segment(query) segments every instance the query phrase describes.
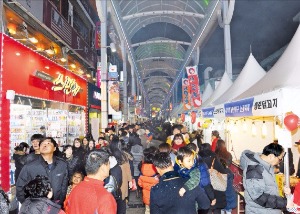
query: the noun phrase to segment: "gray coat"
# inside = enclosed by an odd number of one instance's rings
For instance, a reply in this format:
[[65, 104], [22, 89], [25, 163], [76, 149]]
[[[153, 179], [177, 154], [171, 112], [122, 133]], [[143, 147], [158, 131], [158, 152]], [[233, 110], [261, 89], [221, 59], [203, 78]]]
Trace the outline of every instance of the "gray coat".
[[274, 171], [274, 167], [268, 163], [262, 160], [259, 153], [254, 153], [248, 150], [247, 150], [242, 153], [240, 161], [241, 167], [243, 170], [243, 183], [245, 190], [244, 194], [246, 205], [246, 213], [257, 214], [281, 214], [281, 209], [285, 208], [287, 204], [286, 199], [279, 196], [278, 187], [275, 178]]

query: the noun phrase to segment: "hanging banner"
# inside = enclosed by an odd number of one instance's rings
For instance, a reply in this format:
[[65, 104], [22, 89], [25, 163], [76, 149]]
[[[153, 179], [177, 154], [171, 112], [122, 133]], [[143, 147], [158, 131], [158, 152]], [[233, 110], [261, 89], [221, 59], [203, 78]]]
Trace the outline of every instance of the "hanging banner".
[[109, 114], [116, 114], [119, 110], [119, 96], [120, 98], [119, 89], [119, 82], [117, 81], [108, 81], [108, 93], [109, 97], [108, 102], [108, 110]]
[[252, 113], [252, 109], [254, 100], [253, 96], [252, 98], [250, 98], [234, 102], [224, 104], [225, 112], [225, 116], [228, 117], [237, 117], [250, 116], [254, 115]]
[[188, 77], [190, 87], [191, 105], [196, 108], [200, 107], [202, 103], [202, 101], [200, 95], [199, 79], [198, 77], [197, 66], [192, 66], [194, 67], [186, 67], [186, 69]]
[[184, 110], [189, 110], [191, 109], [190, 100], [190, 91], [189, 82], [187, 78], [183, 78], [182, 81], [182, 95], [183, 101], [182, 99]]
[[216, 108], [212, 107], [210, 108], [208, 108], [202, 109], [202, 114], [203, 118], [213, 118], [214, 116], [214, 109]]
[[97, 62], [97, 71], [96, 75], [97, 79], [97, 87], [100, 88], [101, 88], [101, 62]]
[[101, 23], [99, 20], [96, 24], [95, 35], [95, 48], [96, 50], [100, 50], [101, 46]]

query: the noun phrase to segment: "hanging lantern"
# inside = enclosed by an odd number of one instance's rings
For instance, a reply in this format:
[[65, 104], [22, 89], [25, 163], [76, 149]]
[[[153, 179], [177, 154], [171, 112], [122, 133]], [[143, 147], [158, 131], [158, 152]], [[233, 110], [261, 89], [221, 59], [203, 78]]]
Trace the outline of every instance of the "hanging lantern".
[[294, 131], [298, 126], [299, 117], [296, 115], [292, 113], [288, 115], [284, 118], [284, 123], [286, 127], [289, 131]]
[[192, 110], [191, 115], [191, 122], [193, 125], [196, 121], [196, 112], [193, 112]]
[[185, 114], [183, 113], [182, 112], [181, 117], [182, 122], [185, 122]]
[[254, 122], [252, 122], [252, 135], [255, 136], [257, 135], [257, 129]]
[[262, 136], [265, 137], [267, 136], [267, 127], [265, 121], [263, 121], [262, 128]]

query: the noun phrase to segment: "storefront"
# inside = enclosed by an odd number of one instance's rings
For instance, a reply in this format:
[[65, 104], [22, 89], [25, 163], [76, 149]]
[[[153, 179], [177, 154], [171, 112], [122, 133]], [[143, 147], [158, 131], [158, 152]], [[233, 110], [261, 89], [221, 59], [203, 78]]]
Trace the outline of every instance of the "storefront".
[[73, 142], [73, 138], [83, 136], [86, 132], [87, 86], [86, 80], [69, 71], [61, 66], [11, 38], [3, 34], [0, 34], [1, 40], [1, 86], [1, 109], [0, 114], [1, 132], [1, 166], [0, 170], [1, 180], [1, 184], [5, 191], [8, 191], [10, 186], [16, 182], [13, 179], [13, 163], [11, 160], [14, 148], [21, 142], [30, 142], [30, 137], [32, 134], [39, 133], [42, 126], [46, 127], [46, 136], [50, 136], [54, 138], [60, 146]]
[[89, 131], [92, 135], [95, 140], [97, 140], [99, 136], [101, 116], [101, 89], [94, 85], [90, 83], [88, 83], [88, 97], [89, 117]]

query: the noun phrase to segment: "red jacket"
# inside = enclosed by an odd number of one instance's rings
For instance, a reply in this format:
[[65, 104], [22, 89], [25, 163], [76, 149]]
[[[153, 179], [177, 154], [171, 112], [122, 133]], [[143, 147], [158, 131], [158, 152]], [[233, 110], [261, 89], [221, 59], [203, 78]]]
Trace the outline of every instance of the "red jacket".
[[142, 188], [143, 198], [143, 202], [147, 205], [151, 204], [150, 203], [150, 191], [152, 186], [156, 185], [159, 181], [157, 173], [155, 168], [153, 164], [149, 164], [143, 163], [141, 170], [141, 175], [138, 180], [138, 185]]
[[215, 138], [212, 142], [211, 149], [214, 153], [216, 148], [217, 142], [219, 139], [220, 138]]
[[117, 211], [117, 207], [116, 202], [114, 198], [111, 193], [107, 192], [107, 190], [103, 186], [105, 182], [98, 180], [86, 177], [85, 179], [74, 188], [70, 194], [67, 200], [66, 207], [67, 205], [67, 214], [95, 213], [100, 214], [115, 214]]

